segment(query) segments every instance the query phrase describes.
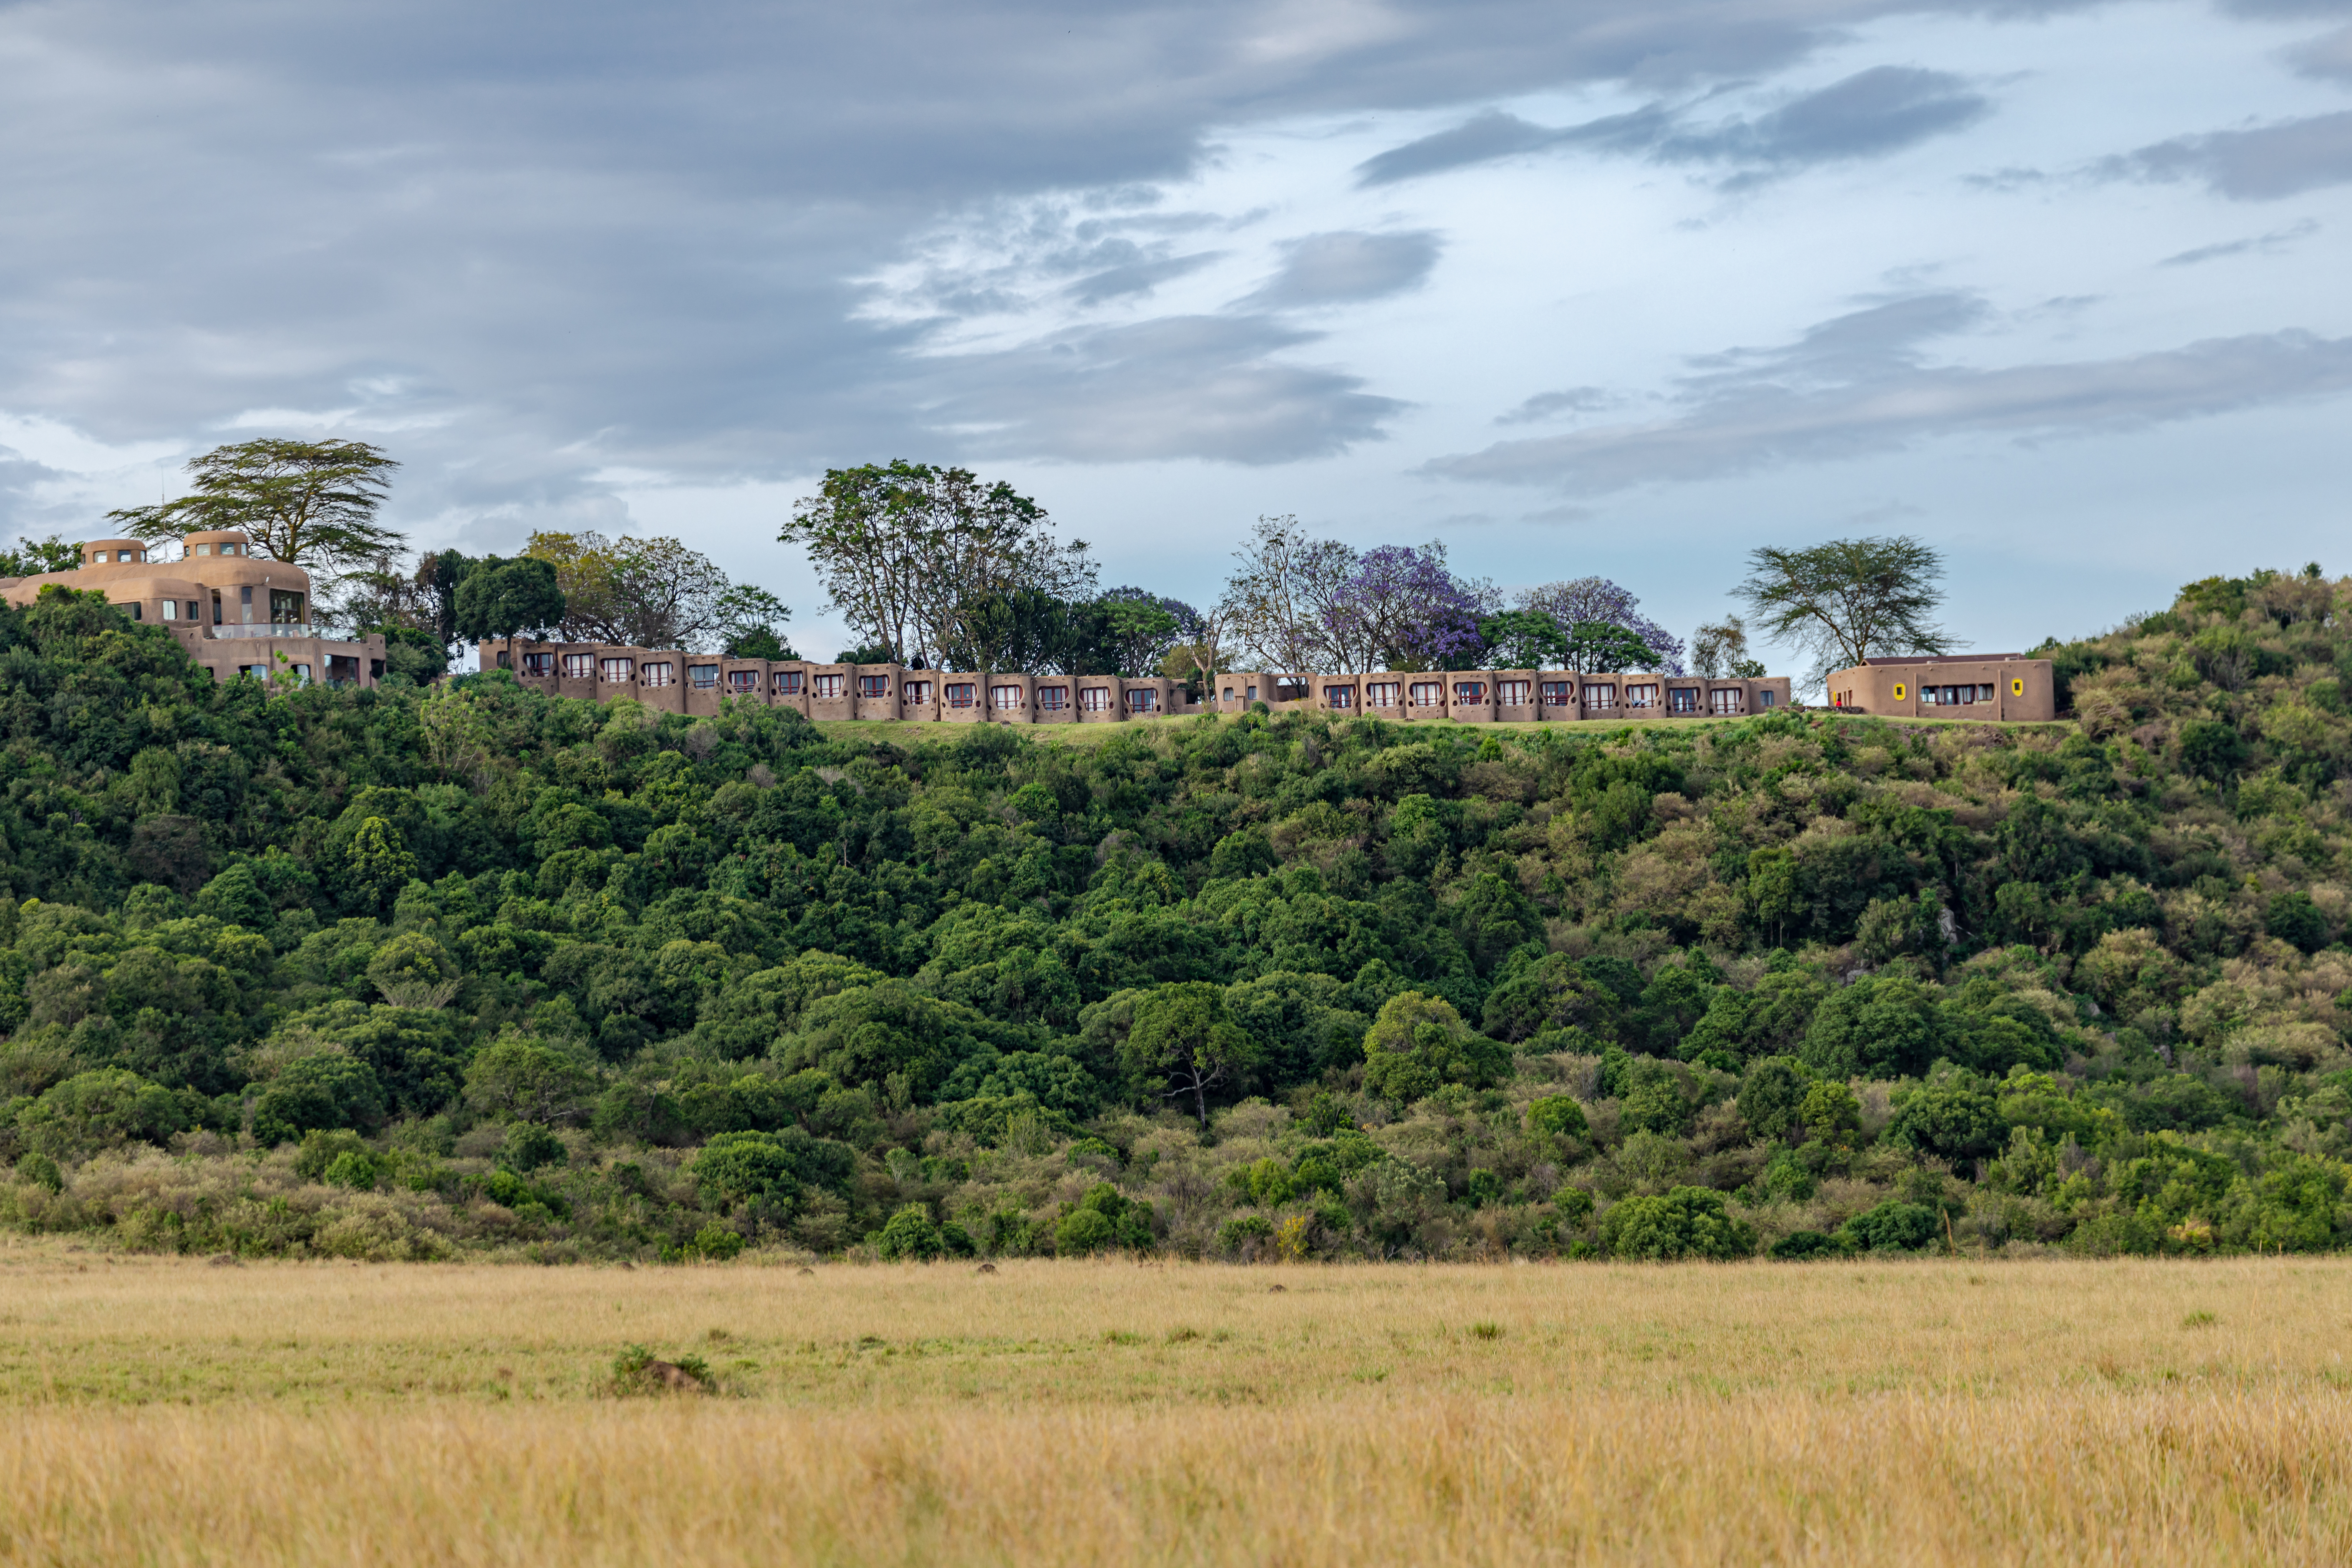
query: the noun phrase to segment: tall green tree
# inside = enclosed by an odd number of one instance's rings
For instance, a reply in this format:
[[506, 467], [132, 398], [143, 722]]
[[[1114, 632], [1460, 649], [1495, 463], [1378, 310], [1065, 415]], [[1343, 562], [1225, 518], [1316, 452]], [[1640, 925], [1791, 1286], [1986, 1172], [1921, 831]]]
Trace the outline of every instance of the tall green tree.
[[1942, 654], [1965, 646], [1933, 619], [1944, 597], [1939, 583], [1944, 569], [1939, 552], [1914, 537], [1891, 536], [1832, 541], [1801, 550], [1763, 545], [1751, 552], [1749, 576], [1734, 593], [1749, 607], [1765, 639], [1801, 649], [1814, 661], [1809, 679], [1817, 680], [1831, 669], [1858, 666], [1872, 657]]
[[491, 557], [478, 563], [457, 586], [451, 622], [452, 636], [475, 643], [529, 633], [542, 634], [562, 624], [567, 607], [552, 563], [530, 557], [513, 560]]
[[832, 603], [864, 646], [890, 649], [893, 662], [945, 662], [964, 657], [982, 640], [973, 620], [994, 597], [1027, 589], [1068, 601], [1090, 595], [1097, 569], [1083, 541], [1062, 543], [1051, 533], [1046, 510], [1002, 481], [987, 483], [969, 469], [896, 460], [827, 472], [817, 494], [799, 500], [778, 538], [803, 547]]
[[195, 479], [191, 494], [155, 505], [117, 510], [107, 515], [138, 538], [163, 542], [194, 531], [242, 530], [261, 553], [289, 564], [337, 574], [400, 548], [405, 536], [376, 521], [376, 513], [389, 490], [391, 471], [400, 466], [375, 446], [357, 441], [265, 438], [215, 448], [187, 464]]
[[79, 545], [63, 541], [54, 534], [38, 541], [20, 536], [15, 547], [0, 552], [0, 577], [22, 577], [77, 569], [80, 563]]
[[1581, 622], [1571, 627], [1566, 642], [1567, 668], [1579, 671], [1609, 672], [1653, 668], [1658, 661], [1655, 652], [1643, 637], [1625, 627], [1603, 622]]
[[1230, 1082], [1247, 1064], [1254, 1051], [1251, 1037], [1229, 1016], [1223, 988], [1206, 981], [1163, 984], [1135, 1001], [1132, 1026], [1119, 1050], [1121, 1064], [1130, 1075], [1163, 1099], [1192, 1098], [1200, 1125], [1207, 1126], [1206, 1096], [1210, 1090]]

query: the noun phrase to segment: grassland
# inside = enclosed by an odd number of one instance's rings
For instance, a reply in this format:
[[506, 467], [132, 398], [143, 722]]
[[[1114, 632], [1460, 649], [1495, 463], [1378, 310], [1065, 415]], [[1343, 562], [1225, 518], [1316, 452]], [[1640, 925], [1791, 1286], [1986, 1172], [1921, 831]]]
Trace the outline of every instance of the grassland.
[[[0, 1561], [44, 1563], [2315, 1563], [2352, 1559], [2352, 1260], [1686, 1267], [1240, 1268], [1051, 1263], [890, 1268], [735, 1267], [657, 1270], [292, 1264], [238, 1268], [21, 1246], [0, 1252]], [[617, 1396], [611, 1362], [628, 1343], [709, 1362], [718, 1395]]]

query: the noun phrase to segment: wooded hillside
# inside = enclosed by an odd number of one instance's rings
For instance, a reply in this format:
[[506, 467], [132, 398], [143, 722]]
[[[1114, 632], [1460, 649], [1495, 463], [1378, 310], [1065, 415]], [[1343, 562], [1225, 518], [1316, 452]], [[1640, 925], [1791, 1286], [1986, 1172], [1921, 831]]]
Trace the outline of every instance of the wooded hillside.
[[2258, 575], [2190, 585], [2172, 609], [2098, 638], [2051, 648], [2081, 722], [2027, 729], [1788, 714], [1719, 724], [1480, 728], [1251, 716], [1131, 726], [1092, 746], [999, 726], [838, 734], [763, 707], [702, 721], [539, 697], [492, 673], [429, 691], [214, 687], [164, 632], [67, 593], [0, 616], [0, 1219], [23, 1228], [102, 1230], [128, 1247], [411, 1258], [502, 1247], [544, 1258], [731, 1256], [747, 1244], [892, 1257], [1156, 1247], [1209, 1256], [1812, 1255], [1864, 1247], [2322, 1250], [2352, 1241], [2352, 1055], [2348, 1055], [2352, 583]]

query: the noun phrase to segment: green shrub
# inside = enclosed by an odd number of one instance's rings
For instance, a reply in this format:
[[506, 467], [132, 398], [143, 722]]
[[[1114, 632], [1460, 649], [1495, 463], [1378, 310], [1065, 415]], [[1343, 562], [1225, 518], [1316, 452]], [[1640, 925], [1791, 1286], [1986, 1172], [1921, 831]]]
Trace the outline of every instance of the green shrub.
[[1769, 1256], [1777, 1260], [1805, 1260], [1849, 1256], [1853, 1249], [1852, 1244], [1843, 1237], [1815, 1230], [1806, 1229], [1793, 1232], [1774, 1242], [1769, 1249]]
[[1225, 1257], [1239, 1257], [1251, 1244], [1262, 1244], [1271, 1239], [1274, 1234], [1273, 1223], [1264, 1215], [1248, 1215], [1231, 1218], [1221, 1225], [1216, 1235], [1216, 1248]]
[[735, 1230], [714, 1223], [700, 1227], [684, 1250], [689, 1257], [712, 1261], [730, 1261], [741, 1253], [746, 1244], [744, 1237]]
[[359, 1191], [373, 1191], [376, 1184], [378, 1173], [374, 1160], [365, 1152], [347, 1152], [337, 1156], [323, 1171], [325, 1184]]
[[347, 1129], [372, 1131], [383, 1124], [387, 1111], [386, 1099], [373, 1068], [365, 1062], [339, 1051], [301, 1058], [287, 1065], [265, 1088], [254, 1104], [253, 1131], [256, 1142], [268, 1147], [292, 1141], [309, 1131]]
[[1949, 1161], [1981, 1159], [1998, 1152], [2007, 1140], [2008, 1131], [1994, 1096], [1980, 1080], [1969, 1075], [1956, 1073], [1940, 1075], [1901, 1099], [1886, 1135], [1893, 1141]]
[[358, 1133], [346, 1130], [314, 1130], [305, 1136], [295, 1155], [293, 1168], [297, 1175], [307, 1181], [323, 1182], [329, 1168], [340, 1159], [353, 1155], [366, 1158], [369, 1152], [367, 1143]]
[[919, 1203], [904, 1205], [893, 1215], [875, 1239], [877, 1254], [886, 1260], [926, 1261], [940, 1256], [944, 1247], [938, 1226], [933, 1223], [927, 1208]]
[[1757, 1246], [1752, 1227], [1727, 1214], [1723, 1194], [1711, 1189], [1679, 1185], [1662, 1196], [1630, 1196], [1611, 1208], [1601, 1219], [1601, 1241], [1609, 1252], [1618, 1257], [1659, 1260], [1687, 1258], [1730, 1258], [1752, 1256]]
[[1540, 1097], [1530, 1103], [1526, 1113], [1529, 1131], [1537, 1134], [1581, 1140], [1588, 1135], [1589, 1126], [1582, 1104], [1567, 1094]]
[[1859, 1248], [1874, 1251], [1916, 1251], [1933, 1245], [1943, 1236], [1942, 1217], [1934, 1207], [1891, 1198], [1847, 1221], [1841, 1230]]
[[1397, 1105], [1409, 1105], [1452, 1083], [1476, 1089], [1500, 1081], [1510, 1074], [1512, 1059], [1507, 1047], [1470, 1029], [1449, 1002], [1410, 990], [1387, 1000], [1365, 1038], [1365, 1089]]
[[189, 1124], [183, 1100], [169, 1089], [125, 1068], [100, 1068], [78, 1074], [53, 1086], [17, 1113], [17, 1135], [37, 1151], [50, 1156], [71, 1155], [133, 1142], [163, 1143]]
[[568, 1152], [561, 1139], [546, 1127], [531, 1122], [519, 1121], [510, 1124], [497, 1161], [502, 1168], [525, 1175], [546, 1166], [568, 1163]]
[[1057, 1256], [1069, 1257], [1086, 1256], [1114, 1247], [1117, 1238], [1115, 1223], [1097, 1209], [1079, 1207], [1061, 1220], [1055, 1230], [1055, 1251]]

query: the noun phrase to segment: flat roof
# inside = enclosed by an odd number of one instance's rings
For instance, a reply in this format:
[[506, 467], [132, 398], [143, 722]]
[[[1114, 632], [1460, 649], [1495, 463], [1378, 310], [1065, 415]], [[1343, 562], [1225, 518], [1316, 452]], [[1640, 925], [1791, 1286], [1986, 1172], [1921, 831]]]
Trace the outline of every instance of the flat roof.
[[1866, 658], [1856, 668], [1928, 664], [1966, 664], [2015, 662], [2025, 661], [2028, 656], [2014, 653], [1927, 656], [1912, 656]]

